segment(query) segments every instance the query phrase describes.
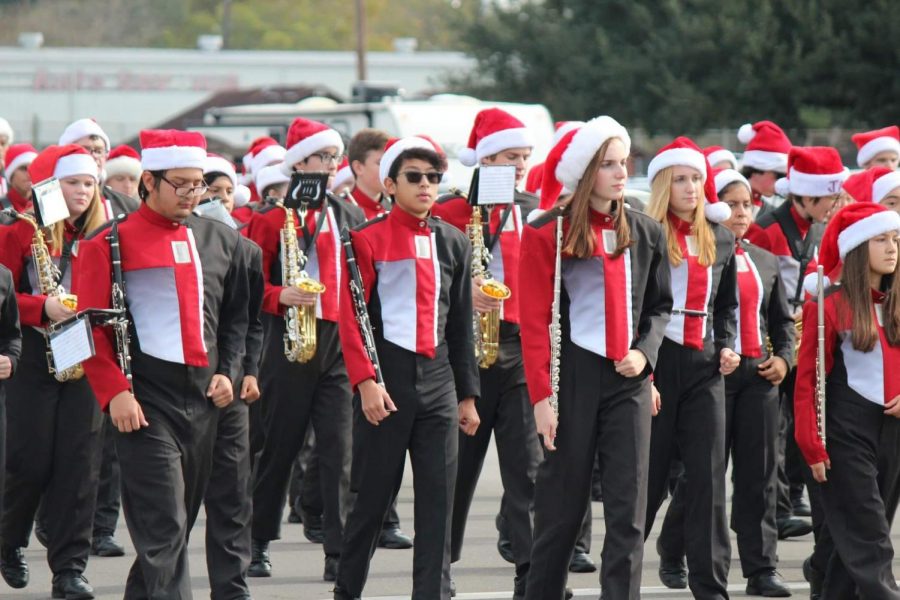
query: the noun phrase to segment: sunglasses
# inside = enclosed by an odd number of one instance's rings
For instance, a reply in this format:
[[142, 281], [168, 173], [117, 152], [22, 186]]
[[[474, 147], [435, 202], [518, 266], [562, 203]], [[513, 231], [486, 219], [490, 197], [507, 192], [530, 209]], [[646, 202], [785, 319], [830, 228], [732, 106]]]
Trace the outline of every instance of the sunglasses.
[[429, 172], [425, 173], [417, 171], [407, 171], [401, 173], [410, 184], [419, 184], [424, 176], [430, 184], [435, 185], [439, 184], [441, 182], [443, 173], [437, 172]]

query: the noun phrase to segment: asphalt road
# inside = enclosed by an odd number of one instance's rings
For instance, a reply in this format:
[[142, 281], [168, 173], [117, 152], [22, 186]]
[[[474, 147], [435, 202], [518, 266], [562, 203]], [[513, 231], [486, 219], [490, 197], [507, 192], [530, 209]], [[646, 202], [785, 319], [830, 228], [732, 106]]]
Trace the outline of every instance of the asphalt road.
[[[473, 506], [462, 559], [453, 569], [459, 600], [480, 600], [512, 598], [513, 567], [499, 557], [495, 548], [497, 536], [493, 521], [502, 493], [495, 453], [492, 449], [488, 456]], [[284, 521], [281, 540], [272, 543], [271, 548], [274, 576], [268, 579], [250, 579], [251, 590], [255, 600], [331, 600], [331, 585], [322, 581], [323, 557], [321, 547], [305, 541], [301, 526]], [[364, 597], [370, 600], [408, 599], [411, 591], [412, 550], [378, 550], [374, 557]], [[124, 558], [91, 558], [86, 574], [95, 589], [98, 599], [109, 600], [122, 598], [126, 575], [135, 556], [125, 526], [121, 519], [117, 538], [126, 544], [128, 552]], [[0, 580], [0, 598], [36, 600], [50, 598], [51, 578], [43, 549], [34, 540], [26, 553], [32, 572], [30, 585], [24, 590], [11, 590]], [[801, 564], [812, 548], [812, 535], [779, 543], [780, 571], [798, 598], [808, 597], [808, 587], [801, 575]], [[190, 541], [190, 564], [195, 598], [209, 598], [204, 549], [205, 521], [202, 510]], [[657, 574], [658, 562], [654, 533], [648, 542], [644, 563], [642, 597], [647, 598], [691, 598], [690, 592], [669, 590], [661, 586]], [[408, 467], [398, 505], [402, 526], [410, 534], [414, 533], [412, 478]], [[578, 598], [599, 598], [599, 576], [595, 574], [571, 574], [569, 581]], [[599, 563], [603, 537], [602, 504], [594, 503], [594, 512], [592, 557]], [[744, 597], [744, 584], [732, 535], [733, 558], [729, 584], [732, 597]]]

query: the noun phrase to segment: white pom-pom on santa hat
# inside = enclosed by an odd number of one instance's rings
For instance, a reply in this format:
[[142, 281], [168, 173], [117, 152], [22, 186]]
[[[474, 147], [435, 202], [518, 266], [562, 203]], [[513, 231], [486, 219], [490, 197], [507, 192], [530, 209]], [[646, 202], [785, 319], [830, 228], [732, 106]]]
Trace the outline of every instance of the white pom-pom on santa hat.
[[756, 131], [751, 123], [746, 123], [739, 128], [737, 135], [739, 141], [745, 145], [749, 143], [756, 135]]
[[6, 136], [6, 144], [12, 144], [15, 138], [13, 129], [7, 120], [1, 117], [0, 118], [0, 136]]
[[235, 208], [240, 208], [249, 204], [251, 197], [251, 191], [247, 186], [239, 183], [236, 187], [233, 195]]
[[[810, 272], [803, 279], [803, 289], [809, 294], [815, 296], [818, 294], [818, 276], [817, 272]], [[831, 280], [826, 274], [823, 278], [823, 289], [828, 289], [832, 284]]]
[[463, 165], [471, 167], [476, 165], [484, 158], [511, 148], [534, 147], [535, 143], [533, 136], [520, 120], [504, 110], [497, 108], [489, 108], [481, 111], [477, 114], [469, 137], [467, 147], [458, 152], [457, 157]]
[[780, 196], [785, 197], [790, 193], [790, 183], [787, 177], [783, 177], [776, 180], [774, 187], [776, 194]]

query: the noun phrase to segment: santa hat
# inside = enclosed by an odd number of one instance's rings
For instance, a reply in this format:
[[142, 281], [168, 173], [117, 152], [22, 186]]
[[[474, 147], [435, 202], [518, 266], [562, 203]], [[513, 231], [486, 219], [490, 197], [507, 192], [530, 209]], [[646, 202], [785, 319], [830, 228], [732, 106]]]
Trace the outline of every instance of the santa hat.
[[235, 208], [240, 208], [249, 204], [251, 197], [251, 190], [245, 185], [239, 184], [235, 187], [234, 196], [233, 194]]
[[872, 200], [875, 203], [880, 203], [892, 191], [900, 186], [900, 171], [895, 171], [880, 167], [869, 170], [873, 171]]
[[544, 165], [539, 209], [543, 211], [551, 208], [564, 189], [575, 190], [590, 163], [602, 145], [612, 138], [619, 138], [625, 147], [626, 154], [630, 153], [631, 139], [626, 129], [613, 118], [605, 115], [595, 118], [581, 125], [570, 129], [554, 146], [548, 155]]
[[799, 196], [820, 197], [829, 196], [839, 193], [843, 184], [849, 173], [842, 163], [839, 153], [833, 147], [804, 147], [798, 146], [792, 148], [789, 153], [787, 177], [779, 179], [775, 185], [775, 190], [779, 195], [784, 196], [791, 194]]
[[713, 166], [720, 162], [726, 161], [730, 163], [730, 169], [738, 169], [738, 161], [734, 154], [729, 150], [721, 146], [709, 146], [702, 150], [703, 154], [708, 158], [709, 164]]
[[458, 158], [464, 166], [475, 166], [484, 158], [510, 148], [533, 147], [535, 143], [532, 135], [520, 120], [502, 109], [496, 108], [489, 108], [481, 111], [477, 114], [468, 141], [467, 147], [459, 151]]
[[718, 195], [728, 186], [734, 183], [740, 183], [747, 187], [746, 188], [752, 192], [752, 189], [748, 181], [741, 173], [734, 169], [714, 169], [714, 178], [715, 188]]
[[94, 119], [90, 118], [82, 118], [68, 125], [62, 134], [59, 139], [59, 145], [64, 145], [71, 144], [82, 138], [89, 136], [98, 136], [104, 141], [106, 150], [110, 151], [110, 141], [108, 136]]
[[236, 169], [233, 163], [218, 154], [208, 153], [203, 169], [204, 175], [212, 173], [221, 173], [227, 176], [231, 181], [234, 188], [238, 185], [237, 178]]
[[744, 167], [750, 167], [762, 171], [776, 171], [780, 173], [787, 173], [788, 155], [792, 146], [790, 140], [781, 128], [771, 121], [760, 121], [753, 124], [744, 124], [738, 131], [737, 137], [740, 142], [747, 145], [742, 157], [742, 163]]
[[552, 144], [556, 145], [560, 140], [564, 136], [568, 133], [583, 126], [586, 123], [583, 121], [559, 121], [555, 123], [555, 130]]
[[892, 151], [896, 153], [900, 156], [900, 128], [897, 126], [891, 126], [868, 132], [854, 134], [851, 139], [856, 145], [858, 149], [857, 160], [858, 165], [862, 167], [879, 153], [887, 151]]
[[283, 161], [287, 151], [273, 137], [263, 136], [255, 139], [251, 144], [246, 155], [243, 156], [242, 162], [245, 173], [252, 175], [260, 169], [275, 163], [279, 163]]
[[98, 181], [98, 167], [91, 154], [78, 145], [69, 144], [63, 146], [51, 145], [39, 153], [31, 163], [28, 169], [33, 182], [38, 183], [53, 177], [59, 179], [79, 175], [88, 175]]
[[337, 131], [322, 123], [304, 118], [298, 116], [291, 124], [288, 131], [286, 141], [287, 150], [282, 163], [282, 168], [287, 175], [291, 174], [294, 165], [304, 160], [316, 152], [329, 147], [337, 147], [337, 154], [343, 154], [344, 144], [340, 135]]
[[420, 148], [436, 152], [439, 156], [443, 153], [439, 146], [429, 138], [419, 135], [402, 138], [393, 138], [389, 139], [385, 146], [385, 150], [380, 162], [379, 169], [379, 176], [382, 183], [389, 175], [390, 170], [393, 164], [404, 151], [416, 148]]
[[141, 165], [143, 170], [150, 171], [158, 171], [182, 168], [197, 168], [202, 170], [205, 166], [207, 157], [205, 136], [198, 132], [191, 132], [172, 129], [168, 130], [144, 130], [140, 131], [141, 157]]
[[664, 169], [677, 166], [685, 166], [697, 170], [701, 175], [704, 186], [705, 205], [704, 210], [705, 218], [714, 223], [721, 223], [727, 220], [731, 213], [730, 209], [726, 204], [719, 202], [715, 182], [709, 162], [699, 147], [689, 138], [680, 136], [668, 145], [660, 149], [651, 161], [648, 167], [648, 180], [652, 183], [656, 176]]
[[5, 172], [8, 179], [18, 168], [31, 164], [38, 154], [37, 150], [30, 144], [26, 143], [12, 144], [7, 150], [5, 157]]
[[105, 168], [107, 178], [117, 175], [130, 175], [136, 179], [140, 177], [142, 170], [140, 156], [138, 152], [131, 147], [126, 145], [120, 145], [115, 148], [109, 153]]
[[283, 171], [281, 163], [264, 167], [255, 173], [255, 186], [259, 194], [262, 195], [267, 187], [284, 183], [289, 183], [290, 179]]
[[[871, 239], [894, 230], [900, 233], [900, 214], [879, 204], [867, 202], [854, 202], [840, 209], [829, 221], [822, 238], [818, 256], [818, 264], [822, 266], [825, 274], [825, 287], [831, 285], [832, 281], [829, 277], [837, 273], [842, 266], [842, 262], [849, 252]], [[817, 277], [814, 272], [804, 277], [804, 289], [811, 294], [816, 293]]]
[[354, 174], [349, 164], [349, 160], [345, 157], [340, 166], [332, 182], [331, 190], [337, 189], [349, 183], [354, 181]]
[[14, 132], [11, 126], [7, 120], [1, 117], [0, 118], [0, 136], [6, 136], [8, 145], [14, 143]]

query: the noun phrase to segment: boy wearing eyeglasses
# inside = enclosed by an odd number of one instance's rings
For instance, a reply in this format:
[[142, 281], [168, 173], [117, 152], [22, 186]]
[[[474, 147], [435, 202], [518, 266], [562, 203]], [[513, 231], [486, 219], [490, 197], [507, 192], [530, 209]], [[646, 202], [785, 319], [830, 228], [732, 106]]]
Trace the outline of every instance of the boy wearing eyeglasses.
[[[298, 209], [277, 208], [256, 214], [249, 237], [263, 250], [263, 271], [266, 279], [262, 311], [266, 340], [261, 359], [259, 387], [265, 395], [263, 416], [264, 444], [257, 463], [253, 493], [252, 558], [248, 576], [270, 578], [272, 569], [268, 551], [269, 541], [279, 539], [283, 509], [293, 461], [301, 446], [308, 426], [312, 424], [318, 446], [323, 508], [324, 551], [325, 559], [323, 579], [333, 582], [341, 548], [343, 514], [347, 503], [350, 466], [352, 407], [349, 383], [338, 336], [339, 292], [344, 264], [339, 236], [342, 227], [353, 227], [364, 222], [362, 210], [330, 194], [318, 203], [303, 202]], [[322, 123], [298, 117], [291, 123], [286, 140], [287, 152], [282, 167], [286, 176], [295, 171], [336, 173], [344, 147], [340, 134]], [[299, 247], [306, 255], [305, 272], [324, 285], [325, 291], [319, 295], [284, 286], [281, 277], [281, 234], [286, 222], [286, 209], [293, 212]], [[290, 362], [285, 355], [285, 311], [290, 307], [309, 306], [316, 304], [317, 322], [315, 355], [306, 362]]]
[[477, 371], [472, 348], [471, 249], [467, 238], [452, 226], [430, 215], [441, 177], [441, 160], [430, 141], [414, 137], [388, 142], [380, 167], [383, 185], [395, 204], [391, 212], [372, 220], [352, 233], [352, 242], [365, 293], [385, 386], [376, 383], [374, 367], [364, 347], [346, 275], [342, 287], [340, 331], [348, 371], [360, 408], [355, 414], [352, 486], [358, 497], [347, 521], [334, 599], [343, 600], [361, 597], [384, 515], [403, 470], [407, 450], [412, 460], [416, 508], [412, 599], [419, 600], [450, 599], [450, 530], [457, 461], [458, 428], [473, 436], [479, 423], [474, 401], [479, 393]]

